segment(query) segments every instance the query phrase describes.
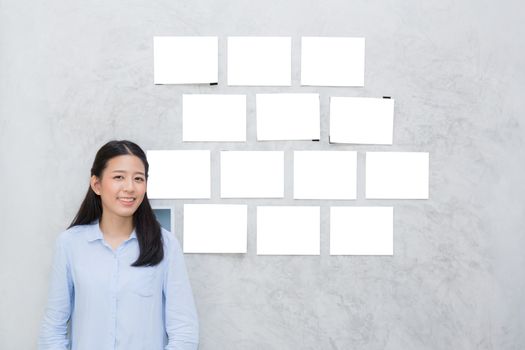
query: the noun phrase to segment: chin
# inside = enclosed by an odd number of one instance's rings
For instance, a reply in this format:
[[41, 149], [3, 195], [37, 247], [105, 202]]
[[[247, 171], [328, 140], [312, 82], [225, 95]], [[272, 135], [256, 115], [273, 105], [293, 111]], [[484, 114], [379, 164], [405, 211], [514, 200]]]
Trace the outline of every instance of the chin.
[[137, 209], [137, 208], [131, 208], [127, 210], [120, 210], [116, 212], [116, 214], [122, 217], [129, 217], [133, 216]]

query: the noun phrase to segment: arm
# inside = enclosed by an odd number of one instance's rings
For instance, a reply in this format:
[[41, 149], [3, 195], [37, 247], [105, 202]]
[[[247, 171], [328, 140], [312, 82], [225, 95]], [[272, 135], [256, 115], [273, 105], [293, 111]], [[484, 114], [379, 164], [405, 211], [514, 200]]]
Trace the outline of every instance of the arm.
[[67, 338], [67, 323], [70, 318], [71, 310], [71, 302], [73, 298], [73, 287], [70, 269], [67, 262], [67, 258], [61, 237], [60, 235], [56, 240], [54, 257], [51, 272], [51, 280], [49, 288], [48, 299], [47, 305], [42, 323], [38, 341], [38, 350], [67, 350], [69, 347], [69, 341]]
[[168, 337], [168, 343], [164, 350], [194, 350], [198, 348], [199, 336], [199, 330], [198, 317], [186, 268], [181, 247], [174, 235], [167, 244], [168, 248], [166, 252], [168, 265], [166, 269], [164, 284], [164, 292], [166, 301], [165, 306], [165, 326]]

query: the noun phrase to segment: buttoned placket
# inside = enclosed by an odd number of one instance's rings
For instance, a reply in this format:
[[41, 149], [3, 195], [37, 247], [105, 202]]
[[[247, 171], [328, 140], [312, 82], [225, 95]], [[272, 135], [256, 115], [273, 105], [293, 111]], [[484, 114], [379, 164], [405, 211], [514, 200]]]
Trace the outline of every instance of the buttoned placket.
[[128, 243], [132, 239], [131, 235], [129, 238], [120, 245], [119, 245], [115, 251], [103, 238], [102, 243], [108, 248], [111, 253], [113, 257], [113, 262], [111, 283], [110, 288], [111, 298], [112, 302], [110, 308], [110, 313], [112, 320], [113, 327], [110, 331], [110, 336], [113, 341], [113, 349], [117, 349], [118, 344], [117, 333], [116, 335], [117, 323], [118, 297], [119, 290], [118, 285], [120, 258], [123, 254], [123, 252]]

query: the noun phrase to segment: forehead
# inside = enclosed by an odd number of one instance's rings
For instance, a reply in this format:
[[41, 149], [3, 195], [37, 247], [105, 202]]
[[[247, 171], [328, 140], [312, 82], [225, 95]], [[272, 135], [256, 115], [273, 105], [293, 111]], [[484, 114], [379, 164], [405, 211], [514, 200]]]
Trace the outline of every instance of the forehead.
[[106, 167], [108, 171], [113, 171], [120, 170], [130, 172], [140, 172], [144, 173], [145, 169], [142, 160], [136, 156], [132, 155], [121, 155], [116, 157], [111, 158], [107, 163], [107, 167]]

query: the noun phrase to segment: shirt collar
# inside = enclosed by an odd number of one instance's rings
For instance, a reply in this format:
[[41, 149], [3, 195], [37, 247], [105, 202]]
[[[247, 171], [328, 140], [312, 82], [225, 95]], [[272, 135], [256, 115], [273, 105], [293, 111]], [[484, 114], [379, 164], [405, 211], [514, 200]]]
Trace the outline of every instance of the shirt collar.
[[[97, 240], [102, 240], [103, 238], [103, 234], [101, 230], [100, 229], [99, 223], [99, 219], [94, 220], [90, 225], [90, 229], [88, 234], [87, 237], [88, 242], [91, 242]], [[136, 229], [134, 228], [128, 240], [135, 238], [136, 239], [137, 238], [136, 233]]]

